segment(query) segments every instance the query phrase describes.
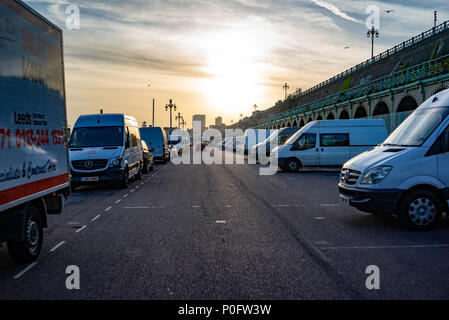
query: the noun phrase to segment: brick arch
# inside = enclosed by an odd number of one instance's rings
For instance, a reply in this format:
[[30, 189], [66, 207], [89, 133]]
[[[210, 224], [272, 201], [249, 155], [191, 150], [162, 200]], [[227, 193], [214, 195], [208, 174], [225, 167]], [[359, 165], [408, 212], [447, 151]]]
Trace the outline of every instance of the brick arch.
[[406, 96], [404, 96], [400, 101], [397, 107], [396, 112], [403, 112], [408, 111], [415, 110], [418, 106], [419, 105], [417, 101], [414, 96], [408, 95]]
[[334, 120], [335, 118], [335, 116], [333, 112], [331, 111], [327, 114], [326, 119], [329, 120]]
[[372, 112], [372, 116], [377, 116], [386, 114], [390, 113], [390, 109], [386, 102], [382, 101], [379, 101], [375, 106]]
[[368, 117], [368, 114], [364, 106], [363, 105], [359, 105], [356, 110], [353, 117], [354, 119], [359, 118], [364, 118]]
[[350, 119], [350, 117], [349, 113], [346, 109], [342, 109], [339, 114], [338, 119]]
[[301, 118], [300, 122], [299, 127], [303, 127], [305, 125], [305, 121], [304, 118]]
[[319, 114], [316, 119], [317, 120], [323, 120], [323, 118], [321, 114]]
[[298, 127], [298, 124], [296, 119], [295, 119], [292, 124], [292, 127]]

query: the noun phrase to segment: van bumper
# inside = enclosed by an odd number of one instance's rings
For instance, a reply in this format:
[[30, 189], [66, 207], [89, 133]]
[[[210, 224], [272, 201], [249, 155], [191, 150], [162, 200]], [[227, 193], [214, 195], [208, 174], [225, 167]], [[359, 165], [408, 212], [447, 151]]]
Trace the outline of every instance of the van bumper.
[[[93, 172], [80, 172], [71, 170], [72, 182], [78, 185], [90, 185], [99, 183], [116, 182], [120, 182], [122, 178], [125, 168], [107, 168], [106, 170]], [[85, 177], [98, 177], [98, 181], [81, 181]]]
[[349, 200], [349, 204], [361, 211], [369, 213], [375, 213], [394, 214], [403, 191], [399, 189], [392, 189], [374, 190], [359, 188], [352, 188], [341, 184], [338, 185], [340, 194]]

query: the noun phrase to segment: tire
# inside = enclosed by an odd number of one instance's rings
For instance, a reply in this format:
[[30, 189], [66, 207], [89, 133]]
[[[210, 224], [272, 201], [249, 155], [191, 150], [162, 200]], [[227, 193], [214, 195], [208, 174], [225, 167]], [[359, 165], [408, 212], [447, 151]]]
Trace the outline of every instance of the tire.
[[144, 161], [144, 165], [142, 171], [143, 174], [148, 174], [149, 172], [149, 164], [145, 162]]
[[299, 171], [301, 168], [301, 164], [299, 160], [295, 158], [288, 158], [284, 164], [283, 169], [288, 172], [299, 172]]
[[129, 182], [129, 174], [128, 170], [125, 170], [125, 171], [121, 179], [120, 188], [124, 189], [128, 188]]
[[36, 207], [30, 206], [25, 213], [25, 222], [24, 237], [25, 241], [21, 242], [14, 241], [10, 241], [7, 243], [8, 251], [10, 256], [15, 262], [20, 264], [29, 263], [35, 261], [38, 257], [42, 248], [43, 238], [43, 224], [42, 220], [41, 213]]
[[442, 216], [442, 204], [438, 196], [434, 192], [423, 189], [417, 189], [406, 194], [399, 204], [398, 211], [399, 218], [402, 226], [408, 229], [416, 231], [425, 231], [430, 230], [438, 224]]
[[142, 169], [143, 168], [139, 167], [138, 172], [135, 176], [135, 180], [141, 180], [142, 178]]

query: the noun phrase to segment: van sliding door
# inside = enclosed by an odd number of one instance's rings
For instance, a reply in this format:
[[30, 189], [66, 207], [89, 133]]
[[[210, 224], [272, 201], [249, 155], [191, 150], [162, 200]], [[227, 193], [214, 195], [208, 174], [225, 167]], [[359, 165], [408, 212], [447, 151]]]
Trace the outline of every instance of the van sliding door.
[[341, 165], [345, 162], [350, 158], [350, 150], [349, 133], [330, 133], [325, 132], [323, 133], [320, 129], [320, 146], [318, 147], [319, 161], [319, 166], [332, 166]]

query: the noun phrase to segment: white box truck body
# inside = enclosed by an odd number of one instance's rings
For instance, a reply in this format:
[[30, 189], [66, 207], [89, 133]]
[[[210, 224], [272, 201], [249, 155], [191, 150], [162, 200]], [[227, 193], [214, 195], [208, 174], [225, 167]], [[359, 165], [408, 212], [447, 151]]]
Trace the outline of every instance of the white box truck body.
[[37, 258], [42, 244], [43, 235], [42, 230], [46, 225], [46, 214], [62, 212], [63, 198], [69, 193], [69, 180], [67, 142], [67, 123], [62, 38], [62, 31], [19, 0], [0, 0], [0, 191], [0, 243], [7, 242], [10, 255], [16, 262], [29, 262]]

